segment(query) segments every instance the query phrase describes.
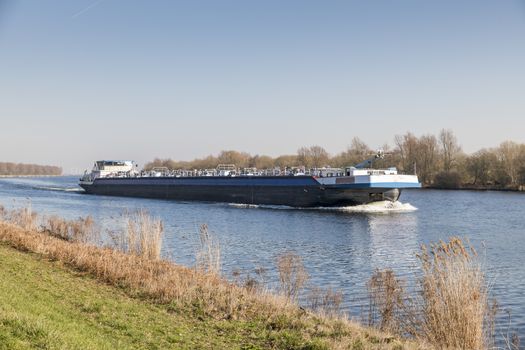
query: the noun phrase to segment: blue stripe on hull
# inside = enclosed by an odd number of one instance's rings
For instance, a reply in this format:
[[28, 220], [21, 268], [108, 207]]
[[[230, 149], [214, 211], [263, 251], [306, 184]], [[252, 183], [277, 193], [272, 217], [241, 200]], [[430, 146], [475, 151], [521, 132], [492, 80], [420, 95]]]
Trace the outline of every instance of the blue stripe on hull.
[[363, 189], [370, 188], [378, 188], [391, 189], [398, 188], [396, 189], [417, 188], [421, 188], [421, 183], [399, 182], [384, 182], [382, 183], [359, 183], [355, 184], [333, 185], [326, 185], [326, 187], [343, 188]]

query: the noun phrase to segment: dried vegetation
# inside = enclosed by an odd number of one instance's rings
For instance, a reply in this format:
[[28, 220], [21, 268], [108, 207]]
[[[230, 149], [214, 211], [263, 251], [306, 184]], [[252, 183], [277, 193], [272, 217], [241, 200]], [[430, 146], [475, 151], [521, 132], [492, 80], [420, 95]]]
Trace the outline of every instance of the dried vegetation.
[[[206, 227], [201, 228], [201, 234], [204, 257], [205, 274], [200, 268], [190, 269], [160, 259], [154, 254], [146, 254], [99, 247], [63, 237], [70, 237], [71, 225], [53, 219], [53, 230], [62, 234], [50, 234], [49, 230], [38, 230], [28, 224], [34, 221], [34, 215], [25, 215], [29, 223], [16, 221], [16, 225], [6, 220], [17, 216], [3, 210], [0, 225], [0, 241], [22, 251], [29, 251], [51, 260], [58, 261], [74, 269], [88, 274], [99, 280], [122, 289], [131, 296], [166, 305], [171, 310], [190, 307], [195, 317], [210, 317], [216, 320], [234, 320], [254, 322], [265, 329], [259, 336], [268, 337], [268, 346], [272, 348], [349, 349], [416, 349], [420, 346], [371, 329], [364, 328], [346, 319], [332, 318], [305, 310], [290, 302], [290, 298], [295, 299], [306, 279], [304, 267], [295, 256], [281, 259], [288, 298], [270, 293], [260, 288], [247, 288], [225, 280], [215, 273], [220, 265], [219, 252]], [[142, 222], [143, 216], [133, 220], [124, 236], [129, 244], [128, 233], [140, 235], [141, 227], [150, 227]], [[160, 226], [153, 224], [156, 233]], [[156, 222], [152, 218], [149, 223]]]
[[[408, 290], [404, 282], [390, 270], [376, 271], [368, 283], [370, 305], [369, 314], [369, 325], [379, 329], [382, 333], [358, 326], [340, 315], [340, 307], [343, 297], [340, 292], [327, 288], [310, 288], [310, 292], [303, 295], [311, 312], [297, 306], [297, 301], [308, 281], [308, 274], [299, 255], [287, 252], [277, 257], [276, 262], [280, 284], [281, 295], [270, 294], [264, 286], [266, 271], [260, 267], [257, 271], [258, 278], [251, 277], [232, 283], [220, 277], [220, 246], [206, 225], [201, 226], [199, 233], [199, 248], [196, 253], [196, 269], [191, 269], [160, 259], [163, 228], [161, 221], [142, 211], [126, 216], [126, 229], [114, 237], [116, 249], [88, 245], [99, 232], [91, 217], [70, 221], [50, 216], [38, 230], [37, 217], [30, 208], [9, 211], [0, 206], [0, 241], [22, 251], [30, 251], [50, 259], [59, 261], [79, 271], [85, 272], [106, 283], [122, 288], [133, 296], [168, 305], [191, 307], [198, 314], [220, 320], [259, 320], [272, 330], [293, 331], [303, 339], [314, 341], [321, 348], [403, 349], [418, 348], [459, 349], [488, 349], [493, 347], [494, 320], [495, 308], [489, 302], [489, 292], [480, 260], [476, 252], [461, 240], [456, 238], [422, 247], [418, 257], [421, 267], [416, 290]], [[408, 336], [417, 340], [417, 344], [398, 340]], [[520, 340], [510, 339], [508, 348], [514, 349]]]
[[144, 210], [139, 210], [135, 212], [127, 212], [124, 214], [125, 228], [124, 230], [111, 231], [109, 234], [113, 242], [113, 247], [121, 252], [141, 257], [146, 259], [159, 260], [161, 252], [163, 232], [163, 225], [160, 219], [152, 217]]
[[441, 242], [427, 246], [423, 245], [418, 255], [421, 271], [416, 289], [410, 293], [406, 290], [404, 281], [398, 279], [392, 270], [377, 271], [368, 282], [370, 305], [370, 325], [395, 334], [412, 336], [425, 341], [441, 349], [491, 349], [494, 345], [494, 321], [496, 309], [489, 299], [489, 291], [481, 262], [475, 250], [459, 238], [453, 237], [447, 242]]

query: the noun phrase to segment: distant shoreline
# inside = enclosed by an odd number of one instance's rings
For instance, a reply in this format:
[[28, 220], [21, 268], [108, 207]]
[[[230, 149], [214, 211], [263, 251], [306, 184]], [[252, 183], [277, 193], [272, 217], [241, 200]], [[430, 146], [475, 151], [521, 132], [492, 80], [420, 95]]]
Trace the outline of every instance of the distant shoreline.
[[55, 177], [66, 176], [64, 175], [0, 175], [0, 178], [22, 178], [39, 177]]
[[509, 192], [525, 192], [525, 186], [521, 186], [517, 188], [509, 188], [487, 187], [470, 187], [466, 186], [460, 187], [440, 187], [429, 185], [428, 186], [424, 186], [420, 189], [442, 190], [448, 190], [471, 191], [486, 191]]

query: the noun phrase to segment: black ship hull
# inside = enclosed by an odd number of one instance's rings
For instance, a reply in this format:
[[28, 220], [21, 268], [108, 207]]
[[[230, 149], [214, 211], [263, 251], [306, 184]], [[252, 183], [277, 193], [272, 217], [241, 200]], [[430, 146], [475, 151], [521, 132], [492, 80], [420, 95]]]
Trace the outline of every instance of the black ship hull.
[[167, 178], [156, 178], [98, 179], [91, 183], [81, 183], [80, 185], [89, 194], [166, 199], [170, 200], [220, 202], [256, 205], [277, 205], [297, 207], [332, 207], [356, 205], [385, 200], [396, 201], [401, 193], [399, 188], [377, 188], [349, 186], [333, 186], [319, 184], [313, 177], [305, 176], [303, 177], [282, 177], [277, 179], [272, 177], [232, 178], [208, 178], [204, 177], [191, 179]]

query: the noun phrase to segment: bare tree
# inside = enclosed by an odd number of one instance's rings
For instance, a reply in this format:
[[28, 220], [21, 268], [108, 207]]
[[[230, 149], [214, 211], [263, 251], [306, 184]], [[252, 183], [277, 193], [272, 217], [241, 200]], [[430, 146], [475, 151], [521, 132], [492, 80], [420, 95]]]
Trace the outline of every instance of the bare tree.
[[473, 184], [476, 185], [480, 184], [483, 185], [487, 184], [491, 177], [492, 167], [499, 162], [494, 152], [484, 149], [483, 149], [466, 158], [466, 168], [467, 172], [472, 178]]
[[360, 158], [360, 160], [367, 158], [371, 151], [370, 147], [363, 141], [359, 138], [358, 137], [354, 137], [351, 142], [351, 145], [348, 151], [352, 155]]
[[416, 170], [415, 167], [417, 159], [416, 158], [416, 153], [418, 146], [418, 138], [408, 131], [405, 135], [401, 136], [399, 135], [395, 136], [395, 143], [397, 147], [401, 160], [401, 169], [406, 172], [411, 172]]
[[312, 162], [310, 154], [309, 149], [308, 147], [302, 147], [298, 149], [297, 154], [297, 159], [299, 163], [307, 167], [311, 166]]
[[307, 167], [321, 167], [328, 164], [327, 163], [329, 160], [329, 155], [327, 151], [323, 147], [316, 145], [308, 147], [301, 147], [297, 152], [298, 161], [303, 165]]
[[410, 172], [416, 170], [420, 178], [423, 183], [429, 183], [434, 175], [436, 168], [436, 161], [438, 157], [438, 145], [436, 137], [432, 135], [425, 135], [418, 138], [410, 132], [402, 136], [396, 136], [395, 141], [397, 148], [397, 152], [401, 159], [401, 167], [403, 171]]
[[327, 165], [328, 162], [330, 157], [329, 156], [328, 152], [322, 147], [317, 145], [310, 147], [310, 152], [313, 166], [318, 168]]
[[251, 156], [248, 153], [235, 151], [234, 150], [231, 150], [227, 151], [223, 151], [219, 154], [218, 159], [219, 163], [224, 164], [233, 164], [241, 168], [250, 166], [249, 165], [250, 160]]
[[441, 147], [441, 152], [443, 164], [443, 171], [450, 172], [455, 162], [457, 155], [461, 152], [461, 148], [458, 143], [457, 139], [452, 130], [448, 129], [442, 129], [439, 136], [439, 139]]
[[332, 165], [343, 167], [356, 164], [368, 158], [371, 154], [371, 150], [366, 143], [365, 143], [357, 137], [354, 137], [351, 142], [351, 144], [346, 151], [342, 152], [333, 158], [332, 159]]
[[256, 155], [251, 159], [250, 164], [250, 166], [253, 166], [259, 169], [265, 169], [272, 168], [274, 165], [274, 160], [272, 157], [264, 155], [258, 156], [260, 155]]
[[274, 165], [280, 167], [284, 168], [285, 167], [290, 167], [299, 165], [299, 163], [298, 156], [294, 155], [284, 155], [277, 157], [274, 161]]
[[519, 178], [519, 171], [520, 167], [519, 162], [520, 156], [525, 153], [525, 145], [521, 145], [511, 141], [504, 142], [498, 147], [496, 152], [505, 172], [509, 177], [512, 185], [517, 185]]
[[438, 156], [438, 146], [436, 137], [433, 135], [425, 135], [419, 138], [418, 145], [416, 152], [416, 161], [417, 165], [418, 173], [423, 183], [429, 183], [434, 175], [436, 168], [436, 160]]

